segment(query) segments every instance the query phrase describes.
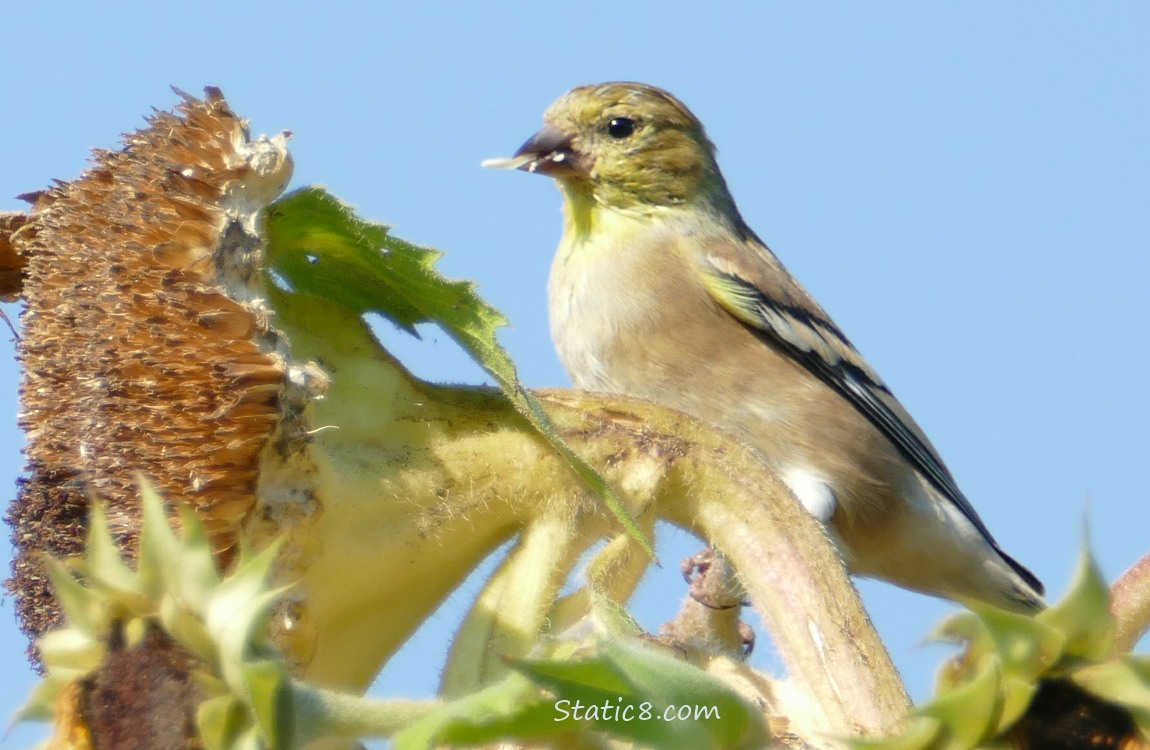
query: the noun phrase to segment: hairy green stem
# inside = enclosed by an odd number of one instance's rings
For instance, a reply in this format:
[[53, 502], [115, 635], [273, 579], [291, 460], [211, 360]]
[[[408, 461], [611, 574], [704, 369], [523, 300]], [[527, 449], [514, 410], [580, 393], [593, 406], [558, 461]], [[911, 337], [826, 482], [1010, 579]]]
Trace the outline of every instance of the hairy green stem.
[[292, 681], [291, 690], [296, 746], [302, 747], [307, 741], [317, 738], [386, 738], [442, 707], [439, 701], [387, 700], [370, 699], [355, 695], [312, 687], [299, 681]]
[[[805, 512], [756, 452], [724, 434], [669, 410], [636, 402], [591, 408], [597, 397], [552, 393], [545, 402], [570, 408], [571, 414], [550, 413], [577, 449], [581, 436], [615, 432], [614, 442], [635, 447], [607, 475], [615, 482], [627, 481], [617, 475], [630, 469], [632, 482], [645, 475], [652, 483], [659, 515], [717, 544], [734, 566], [756, 609], [762, 615], [793, 679], [821, 714], [797, 723], [817, 732], [878, 734], [895, 728], [911, 704], [890, 657], [870, 622], [838, 556], [819, 524]], [[800, 706], [783, 708], [792, 719], [803, 712]], [[662, 471], [649, 463], [652, 458], [662, 459]]]

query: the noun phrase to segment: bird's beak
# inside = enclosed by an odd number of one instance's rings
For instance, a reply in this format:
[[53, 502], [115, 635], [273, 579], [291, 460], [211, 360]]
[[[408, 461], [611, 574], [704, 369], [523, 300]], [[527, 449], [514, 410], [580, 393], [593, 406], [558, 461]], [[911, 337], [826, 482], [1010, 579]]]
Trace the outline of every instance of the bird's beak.
[[517, 169], [557, 177], [572, 176], [586, 171], [578, 154], [574, 149], [571, 136], [554, 125], [545, 124], [543, 128], [523, 144], [512, 157], [489, 159], [482, 162], [482, 167], [498, 169]]

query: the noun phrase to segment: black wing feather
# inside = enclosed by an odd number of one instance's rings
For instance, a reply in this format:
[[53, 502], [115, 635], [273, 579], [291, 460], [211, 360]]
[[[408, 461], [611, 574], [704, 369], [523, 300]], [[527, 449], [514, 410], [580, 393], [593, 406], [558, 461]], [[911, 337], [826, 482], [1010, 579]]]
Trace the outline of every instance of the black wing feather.
[[962, 512], [1013, 569], [1039, 593], [1044, 591], [1043, 585], [1031, 572], [1004, 553], [937, 455], [880, 397], [880, 393], [894, 398], [888, 388], [861, 368], [846, 360], [829, 361], [817, 351], [803, 346], [771, 324], [771, 319], [780, 317], [815, 331], [825, 339], [832, 336], [853, 350], [853, 346], [832, 322], [804, 308], [777, 304], [770, 299], [754, 284], [738, 276], [715, 269], [725, 282], [739, 287], [740, 301], [753, 304], [761, 325], [755, 327], [756, 333], [770, 336], [770, 341], [785, 348], [792, 356], [825, 383], [845, 398], [884, 435], [888, 438], [905, 458]]

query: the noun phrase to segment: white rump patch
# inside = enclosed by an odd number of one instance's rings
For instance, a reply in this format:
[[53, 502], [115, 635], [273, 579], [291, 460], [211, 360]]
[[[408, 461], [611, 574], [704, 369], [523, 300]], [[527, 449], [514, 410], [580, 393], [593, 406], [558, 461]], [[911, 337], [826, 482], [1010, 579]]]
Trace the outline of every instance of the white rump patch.
[[781, 473], [782, 479], [808, 512], [826, 526], [829, 522], [837, 507], [837, 501], [833, 490], [825, 479], [804, 469], [798, 468], [788, 468]]

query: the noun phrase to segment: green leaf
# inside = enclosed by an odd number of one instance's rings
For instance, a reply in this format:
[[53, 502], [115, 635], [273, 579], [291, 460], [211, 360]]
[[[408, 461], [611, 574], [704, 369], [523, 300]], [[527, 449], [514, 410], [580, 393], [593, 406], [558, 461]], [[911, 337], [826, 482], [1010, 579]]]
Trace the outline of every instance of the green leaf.
[[[600, 642], [598, 655], [583, 659], [519, 660], [511, 664], [519, 672], [488, 688], [448, 704], [394, 736], [395, 750], [424, 750], [446, 744], [478, 744], [504, 739], [525, 740], [545, 738], [563, 746], [599, 746], [604, 736], [635, 742], [651, 748], [735, 748], [764, 746], [768, 735], [759, 712], [723, 683], [699, 669], [634, 639]], [[546, 687], [553, 695], [545, 696], [537, 686]]]
[[286, 589], [266, 590], [265, 584], [284, 541], [279, 538], [253, 558], [243, 551], [236, 571], [221, 581], [212, 593], [205, 615], [207, 629], [216, 637], [219, 650], [241, 661], [246, 651], [246, 644], [256, 632], [263, 630], [260, 618], [267, 616], [274, 601]]
[[105, 657], [106, 651], [103, 634], [96, 637], [75, 627], [51, 631], [36, 641], [46, 667], [54, 674], [59, 674], [66, 670], [82, 675], [98, 667]]
[[267, 259], [271, 272], [296, 293], [336, 302], [360, 313], [377, 312], [416, 336], [415, 324], [436, 323], [492, 376], [520, 414], [560, 453], [584, 483], [601, 497], [614, 517], [654, 560], [653, 547], [607, 482], [561, 440], [539, 402], [519, 381], [513, 362], [495, 338], [497, 329], [507, 323], [503, 315], [480, 298], [471, 282], [448, 281], [433, 268], [441, 253], [410, 244], [389, 234], [387, 226], [358, 218], [350, 207], [320, 188], [310, 187], [292, 192], [270, 205], [267, 215]]
[[713, 716], [694, 719], [715, 740], [714, 747], [731, 747], [756, 746], [767, 739], [768, 733], [760, 712], [724, 683], [698, 668], [672, 656], [667, 652], [635, 639], [613, 639], [604, 644], [605, 655], [624, 671], [641, 692], [655, 696], [664, 703], [679, 706], [714, 707]]
[[277, 540], [258, 555], [244, 562], [235, 573], [224, 579], [211, 597], [206, 616], [206, 628], [213, 637], [219, 656], [219, 669], [224, 679], [234, 691], [241, 692], [246, 690], [244, 668], [248, 658], [266, 643], [267, 624], [275, 605], [289, 586], [265, 591], [267, 577], [282, 545], [282, 540]]
[[69, 627], [74, 628], [93, 638], [101, 636], [108, 620], [103, 603], [93, 591], [83, 586], [62, 563], [52, 557], [43, 557], [43, 563], [51, 583], [53, 591], [68, 623]]
[[1055, 605], [1035, 616], [1038, 621], [1059, 631], [1066, 637], [1064, 652], [1090, 661], [1103, 660], [1112, 654], [1116, 633], [1116, 625], [1110, 610], [1109, 589], [1089, 550], [1085, 544], [1075, 576], [1068, 593]]
[[987, 656], [993, 654], [993, 641], [981, 619], [972, 611], [967, 610], [954, 613], [948, 616], [928, 634], [925, 640], [929, 643], [944, 643], [964, 646], [963, 652], [943, 663], [936, 676], [935, 687], [935, 695], [943, 695], [963, 684], [977, 674], [983, 659]]
[[181, 599], [184, 605], [200, 613], [206, 610], [209, 597], [220, 581], [220, 574], [217, 568], [206, 529], [196, 513], [190, 506], [181, 503], [178, 508], [182, 524], [182, 540], [176, 557], [178, 568], [178, 575], [173, 590]]
[[270, 660], [262, 660], [243, 664], [244, 680], [246, 684], [248, 699], [269, 747], [292, 747], [292, 708], [290, 704], [290, 693], [286, 688], [287, 675], [282, 663]]
[[1006, 731], [1016, 723], [1025, 713], [1038, 690], [1038, 685], [1035, 681], [1009, 676], [1004, 676], [1001, 690], [1002, 694], [1002, 709], [994, 733], [1000, 734]]
[[265, 742], [259, 727], [254, 725], [246, 728], [247, 729], [230, 744], [229, 750], [269, 750], [269, 746]]
[[9, 725], [9, 729], [18, 723], [29, 721], [36, 721], [45, 722], [53, 720], [56, 713], [58, 700], [67, 683], [61, 679], [48, 678], [41, 681], [34, 686], [27, 700], [14, 714]]
[[656, 747], [733, 748], [759, 746], [767, 739], [768, 733], [759, 713], [724, 683], [695, 667], [636, 639], [621, 638], [601, 641], [597, 656], [577, 660], [553, 661], [525, 660], [511, 663], [513, 667], [555, 693], [554, 712], [566, 722], [583, 719], [610, 736]]
[[197, 711], [197, 725], [202, 739], [207, 750], [227, 750], [233, 746], [240, 731], [246, 726], [244, 710], [239, 701], [232, 695], [221, 695], [202, 702]]
[[944, 618], [927, 636], [925, 641], [931, 643], [973, 644], [981, 646], [989, 645], [985, 625], [973, 611], [957, 611]]
[[848, 746], [857, 750], [931, 750], [936, 747], [936, 742], [942, 731], [942, 725], [937, 719], [923, 716], [917, 716], [909, 719], [906, 725], [899, 734], [891, 737], [874, 739], [868, 738], [852, 738], [845, 741]]
[[267, 259], [273, 271], [285, 280], [293, 292], [335, 301], [360, 313], [378, 312], [416, 336], [414, 325], [426, 322], [439, 323], [479, 358], [498, 348], [493, 332], [507, 322], [502, 315], [479, 298], [470, 282], [448, 282], [433, 269], [442, 253], [416, 246], [390, 235], [387, 226], [359, 219], [348, 205], [316, 186], [291, 192], [271, 205], [267, 218]]
[[215, 663], [217, 655], [216, 645], [198, 613], [194, 614], [182, 606], [178, 598], [165, 593], [161, 599], [158, 611], [160, 621], [164, 628], [183, 647], [205, 663]]
[[971, 602], [967, 605], [978, 615], [993, 642], [1005, 675], [1013, 676], [1033, 682], [1060, 659], [1066, 638], [1062, 632], [1029, 616], [1003, 610], [976, 602]]
[[180, 543], [171, 527], [165, 511], [163, 501], [150, 482], [142, 475], [137, 475], [137, 483], [140, 489], [141, 511], [141, 525], [137, 571], [139, 589], [148, 597], [158, 600], [164, 591], [170, 588], [169, 583], [174, 583], [179, 577], [178, 559]]
[[593, 585], [589, 585], [591, 619], [598, 627], [601, 633], [612, 636], [641, 636], [645, 632], [642, 626], [623, 605]]
[[393, 737], [393, 750], [430, 750], [449, 743], [464, 745], [493, 742], [505, 738], [527, 739], [553, 736], [564, 729], [556, 724], [553, 706], [530, 681], [518, 674], [511, 674], [499, 682], [482, 690], [447, 704], [413, 723]]
[[113, 538], [108, 524], [105, 503], [97, 499], [91, 503], [88, 521], [89, 525], [86, 550], [86, 572], [90, 585], [102, 587], [103, 590], [116, 590], [123, 595], [131, 592], [138, 595], [140, 604], [145, 599], [136, 576], [122, 558], [120, 549]]
[[915, 710], [915, 714], [936, 719], [942, 724], [944, 740], [931, 746], [941, 750], [963, 750], [976, 747], [980, 741], [991, 736], [997, 725], [1002, 707], [1001, 687], [1002, 673], [997, 660], [991, 659], [973, 679]]

